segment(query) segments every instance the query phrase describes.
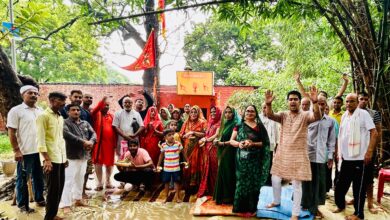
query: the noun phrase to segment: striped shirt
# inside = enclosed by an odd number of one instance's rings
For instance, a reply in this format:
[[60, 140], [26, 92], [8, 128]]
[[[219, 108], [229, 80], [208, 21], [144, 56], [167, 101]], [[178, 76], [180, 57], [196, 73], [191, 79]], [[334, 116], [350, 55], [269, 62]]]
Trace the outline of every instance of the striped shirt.
[[164, 153], [164, 166], [163, 170], [166, 172], [175, 172], [180, 171], [180, 152], [183, 148], [180, 142], [175, 141], [175, 143], [171, 146], [169, 146], [167, 142], [163, 143], [161, 148], [161, 152]]

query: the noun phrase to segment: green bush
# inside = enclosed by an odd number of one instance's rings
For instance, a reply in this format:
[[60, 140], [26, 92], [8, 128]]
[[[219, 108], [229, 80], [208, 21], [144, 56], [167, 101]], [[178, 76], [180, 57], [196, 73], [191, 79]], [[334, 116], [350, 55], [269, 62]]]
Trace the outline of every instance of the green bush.
[[11, 154], [12, 152], [12, 148], [10, 143], [9, 138], [8, 136], [4, 134], [0, 134], [0, 153], [1, 155], [6, 154]]

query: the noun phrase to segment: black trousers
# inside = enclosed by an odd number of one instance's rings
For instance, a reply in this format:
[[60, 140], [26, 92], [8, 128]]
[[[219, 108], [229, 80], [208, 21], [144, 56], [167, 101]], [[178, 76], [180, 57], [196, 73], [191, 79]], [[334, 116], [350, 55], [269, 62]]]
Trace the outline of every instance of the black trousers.
[[343, 160], [338, 178], [335, 189], [335, 203], [339, 209], [345, 209], [346, 204], [345, 203], [345, 196], [352, 182], [353, 195], [354, 199], [354, 208], [355, 210], [354, 215], [358, 216], [360, 219], [364, 219], [364, 207], [366, 195], [367, 179], [367, 174], [365, 171], [366, 168], [363, 161], [359, 160], [360, 161], [351, 161]]
[[147, 189], [149, 189], [151, 188], [154, 175], [154, 171], [152, 169], [148, 168], [147, 169], [134, 171], [126, 171], [120, 172], [114, 175], [114, 179], [120, 182], [130, 183], [135, 185], [139, 185], [142, 183], [144, 184]]
[[63, 190], [65, 178], [65, 163], [60, 164], [56, 163], [52, 163], [53, 167], [52, 171], [50, 173], [46, 174], [47, 188], [46, 209], [46, 214], [44, 218], [46, 220], [52, 220], [56, 216], [58, 211], [58, 207], [60, 202]]

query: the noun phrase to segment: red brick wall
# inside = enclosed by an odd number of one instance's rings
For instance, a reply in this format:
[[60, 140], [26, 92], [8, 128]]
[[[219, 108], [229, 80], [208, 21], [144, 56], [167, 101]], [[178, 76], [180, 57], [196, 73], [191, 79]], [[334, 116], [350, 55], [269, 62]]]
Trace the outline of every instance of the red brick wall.
[[[60, 83], [58, 84], [40, 84], [40, 94], [39, 101], [45, 105], [48, 105], [48, 101], [47, 97], [50, 92], [59, 91], [69, 95], [71, 90], [78, 89], [85, 93], [88, 92], [92, 94], [94, 99], [92, 106], [94, 106], [105, 96], [112, 96], [110, 105], [112, 113], [121, 108], [117, 102], [122, 96], [131, 92], [136, 93], [138, 98], [143, 96], [137, 94], [137, 91], [144, 88], [140, 85], [112, 84], [108, 85], [98, 84], [68, 84]], [[197, 105], [202, 108], [209, 108], [212, 103], [216, 103], [216, 105], [222, 108], [225, 106], [228, 99], [235, 91], [240, 90], [251, 91], [255, 89], [254, 87], [240, 86], [215, 86], [214, 89], [215, 96], [203, 96], [181, 95], [176, 95], [176, 86], [160, 86], [160, 95], [159, 106], [166, 106], [171, 103], [175, 105], [176, 107], [181, 108], [187, 103], [193, 105]], [[4, 131], [4, 123], [1, 117], [0, 120], [0, 131]]]

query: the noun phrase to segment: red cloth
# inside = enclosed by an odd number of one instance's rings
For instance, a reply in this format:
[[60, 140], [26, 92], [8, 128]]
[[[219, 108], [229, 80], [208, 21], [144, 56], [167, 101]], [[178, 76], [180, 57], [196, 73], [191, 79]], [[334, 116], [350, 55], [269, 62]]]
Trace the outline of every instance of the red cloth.
[[[183, 183], [185, 189], [190, 189], [191, 187], [195, 187], [195, 189], [198, 189], [200, 182], [201, 177], [203, 148], [200, 148], [198, 142], [199, 138], [193, 137], [183, 139], [184, 152], [188, 158], [189, 168], [183, 170]], [[184, 123], [180, 132], [181, 137], [187, 133], [191, 131], [200, 132], [205, 132], [207, 126], [207, 122], [204, 118], [201, 109], [197, 106], [193, 106], [190, 110], [195, 109], [198, 113], [198, 117], [196, 120], [192, 120], [190, 115]]]
[[[202, 175], [201, 182], [199, 187], [198, 196], [199, 198], [205, 195], [213, 195], [216, 181], [218, 166], [217, 151], [217, 147], [211, 142], [206, 142], [203, 152], [203, 160]], [[211, 107], [216, 109], [216, 114], [214, 118], [210, 118], [208, 123], [208, 127], [205, 136], [206, 139], [216, 134], [217, 131], [220, 126], [221, 114], [221, 110], [216, 107]]]
[[114, 116], [109, 112], [105, 115], [102, 114], [101, 111], [105, 106], [105, 102], [100, 101], [96, 107], [91, 111], [91, 114], [93, 122], [93, 127], [97, 135], [97, 139], [96, 143], [92, 152], [92, 163], [96, 164], [108, 166], [113, 166], [114, 162], [116, 142], [116, 134], [112, 124]]
[[[161, 139], [154, 131], [157, 130], [161, 132], [163, 131], [163, 124], [159, 117], [158, 116], [158, 111], [156, 107], [153, 106], [149, 108], [144, 120], [144, 124], [145, 128], [144, 135], [141, 136], [141, 147], [145, 149], [149, 154], [152, 159], [154, 165], [157, 166], [158, 161], [160, 153], [160, 149], [158, 145], [158, 144]], [[154, 118], [151, 117], [151, 113], [153, 110], [155, 114]]]
[[121, 68], [131, 71], [146, 70], [144, 69], [154, 68], [155, 66], [155, 52], [156, 54], [155, 45], [155, 32], [153, 29], [150, 34], [143, 50], [141, 54], [137, 60], [133, 63], [128, 66], [122, 67]]

